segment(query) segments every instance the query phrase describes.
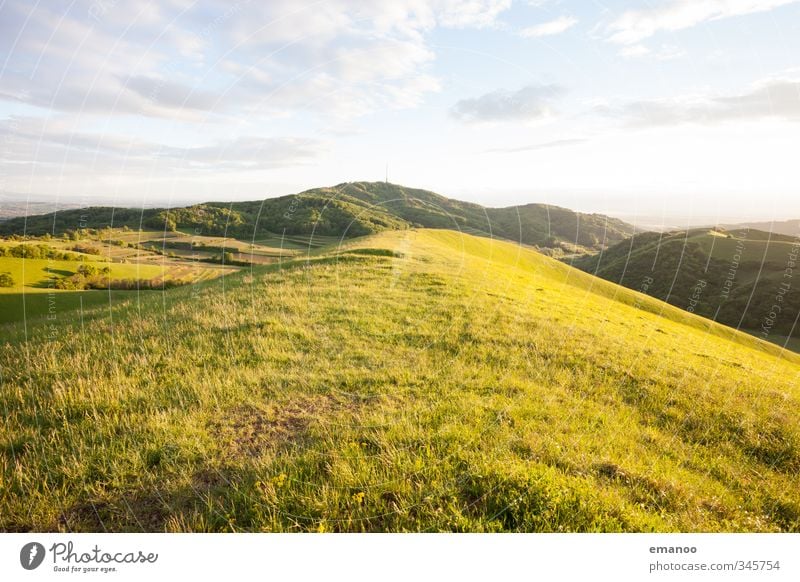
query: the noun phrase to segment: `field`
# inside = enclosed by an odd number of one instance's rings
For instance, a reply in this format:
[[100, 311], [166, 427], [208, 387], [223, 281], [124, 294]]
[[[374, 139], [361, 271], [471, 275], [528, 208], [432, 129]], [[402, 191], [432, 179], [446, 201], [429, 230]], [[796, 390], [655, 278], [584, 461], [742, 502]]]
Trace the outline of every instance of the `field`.
[[800, 423], [798, 419], [800, 356], [582, 272], [514, 244], [439, 230], [388, 231], [169, 291], [144, 293], [98, 308], [2, 327], [0, 404], [5, 422], [0, 442], [0, 531], [800, 531]]
[[0, 272], [10, 273], [15, 282], [14, 286], [6, 288], [0, 288], [0, 293], [14, 293], [44, 291], [52, 290], [52, 281], [59, 276], [66, 276], [75, 274], [79, 266], [83, 264], [91, 265], [97, 268], [110, 267], [110, 277], [121, 278], [148, 279], [161, 276], [166, 272], [166, 268], [156, 264], [120, 264], [103, 261], [73, 261], [38, 259], [20, 259], [5, 257], [0, 257]]
[[[68, 260], [49, 258], [20, 258], [0, 255], [0, 273], [8, 273], [13, 278], [13, 286], [0, 288], [0, 324], [100, 305], [108, 307], [118, 300], [130, 299], [130, 295], [114, 290], [87, 290], [79, 291], [56, 288], [56, 281], [75, 275], [81, 266], [89, 266], [98, 270], [109, 268], [108, 277], [112, 280], [157, 281], [189, 283], [197, 283], [235, 272], [239, 267], [209, 262], [215, 253], [189, 251], [183, 256], [165, 251], [168, 243], [187, 244], [195, 239], [178, 233], [165, 233], [154, 231], [141, 231], [129, 232], [109, 229], [105, 234], [107, 238], [85, 236], [77, 240], [48, 239], [35, 238], [23, 242], [0, 240], [0, 250], [9, 250], [22, 244], [42, 246], [72, 256]], [[239, 241], [217, 237], [200, 237], [200, 243], [230, 248], [241, 264], [249, 264], [249, 256], [258, 264], [278, 261], [281, 257], [280, 250], [267, 258], [270, 249], [248, 245]], [[75, 248], [92, 249], [92, 253], [76, 252]], [[296, 248], [286, 252], [286, 256], [296, 253]], [[241, 254], [246, 246], [250, 255]]]

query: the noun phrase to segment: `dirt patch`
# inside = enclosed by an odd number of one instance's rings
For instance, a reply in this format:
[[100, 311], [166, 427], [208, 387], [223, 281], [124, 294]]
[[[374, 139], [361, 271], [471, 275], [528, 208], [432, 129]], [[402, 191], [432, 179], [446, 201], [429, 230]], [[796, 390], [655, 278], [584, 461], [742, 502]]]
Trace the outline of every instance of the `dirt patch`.
[[343, 410], [358, 408], [358, 403], [345, 397], [327, 394], [297, 397], [281, 402], [270, 403], [260, 406], [245, 404], [235, 406], [224, 411], [219, 418], [211, 422], [209, 429], [216, 439], [230, 450], [231, 455], [242, 457], [256, 457], [267, 451], [275, 451], [285, 447], [302, 445], [311, 439], [310, 431], [313, 426], [326, 423], [326, 419]]
[[163, 531], [163, 525], [173, 510], [167, 497], [158, 492], [148, 493], [138, 492], [124, 495], [110, 502], [102, 501], [82, 501], [67, 509], [59, 518], [59, 530], [71, 532], [137, 531]]

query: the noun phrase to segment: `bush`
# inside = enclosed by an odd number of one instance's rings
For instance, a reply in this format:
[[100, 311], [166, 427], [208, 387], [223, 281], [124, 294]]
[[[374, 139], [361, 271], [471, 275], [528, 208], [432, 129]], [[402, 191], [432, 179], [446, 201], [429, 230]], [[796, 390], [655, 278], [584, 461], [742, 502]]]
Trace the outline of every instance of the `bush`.
[[13, 277], [8, 273], [0, 273], [0, 287], [12, 287], [15, 283]]
[[54, 287], [61, 290], [85, 290], [87, 283], [86, 278], [79, 274], [68, 277], [63, 277], [56, 280]]
[[77, 260], [80, 256], [70, 252], [64, 252], [60, 250], [44, 244], [36, 244], [25, 243], [10, 247], [0, 247], [0, 256], [8, 256], [17, 258], [34, 259]]
[[72, 246], [71, 250], [81, 253], [95, 255], [103, 255], [103, 249], [97, 245], [83, 244], [80, 244]]
[[77, 272], [79, 274], [86, 277], [90, 277], [98, 274], [98, 269], [93, 265], [82, 264], [78, 267]]

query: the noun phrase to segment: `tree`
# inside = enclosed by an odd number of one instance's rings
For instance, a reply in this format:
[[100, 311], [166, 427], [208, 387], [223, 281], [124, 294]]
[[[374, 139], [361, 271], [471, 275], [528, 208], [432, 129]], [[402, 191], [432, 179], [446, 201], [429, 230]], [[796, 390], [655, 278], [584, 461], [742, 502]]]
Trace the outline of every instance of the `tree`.
[[12, 276], [8, 273], [0, 273], [0, 287], [14, 287], [14, 280]]
[[98, 273], [98, 269], [92, 265], [82, 264], [77, 268], [77, 273], [85, 277], [93, 276]]
[[233, 253], [229, 251], [225, 251], [223, 254], [222, 259], [223, 264], [232, 264], [235, 260], [234, 255]]

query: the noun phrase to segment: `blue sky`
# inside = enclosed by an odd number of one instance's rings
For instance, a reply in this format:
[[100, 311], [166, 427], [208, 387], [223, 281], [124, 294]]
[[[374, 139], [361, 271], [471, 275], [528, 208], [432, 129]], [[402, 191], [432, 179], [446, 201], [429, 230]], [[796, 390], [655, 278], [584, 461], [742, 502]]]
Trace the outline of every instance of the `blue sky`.
[[203, 200], [258, 199], [346, 181], [383, 179], [387, 162], [391, 181], [493, 206], [543, 201], [586, 211], [605, 212], [644, 222], [662, 218], [668, 222], [800, 217], [797, 153], [800, 131], [800, 2], [793, 0], [669, 0], [629, 2], [470, 0], [272, 1], [202, 1], [122, 2], [115, 0], [34, 3], [6, 0], [0, 7], [0, 191], [10, 196], [29, 196], [68, 201], [161, 205]]

